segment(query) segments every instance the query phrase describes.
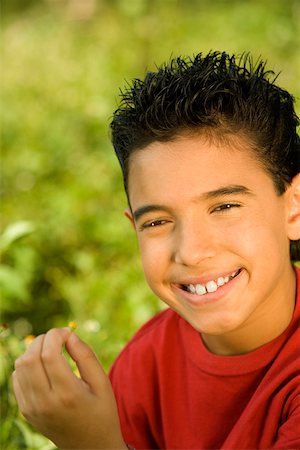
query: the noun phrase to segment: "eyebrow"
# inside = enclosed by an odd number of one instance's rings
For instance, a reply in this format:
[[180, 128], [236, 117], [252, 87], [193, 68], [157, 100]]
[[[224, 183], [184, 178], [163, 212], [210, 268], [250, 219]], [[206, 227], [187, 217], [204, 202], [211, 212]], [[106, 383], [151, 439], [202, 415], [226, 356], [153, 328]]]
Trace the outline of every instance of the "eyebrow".
[[230, 185], [222, 187], [221, 187], [215, 190], [210, 191], [202, 194], [201, 193], [200, 198], [209, 199], [213, 199], [218, 197], [237, 194], [250, 195], [254, 195], [254, 193], [246, 187], [241, 185]]
[[[254, 195], [254, 193], [246, 187], [241, 185], [227, 185], [229, 186], [224, 186], [214, 190], [203, 193], [196, 200], [208, 200], [226, 196], [239, 194], [246, 195]], [[171, 209], [163, 205], [155, 204], [150, 204], [148, 205], [142, 206], [138, 208], [132, 213], [135, 221], [138, 221], [140, 217], [149, 212], [164, 211], [171, 212]]]
[[139, 218], [145, 214], [149, 212], [160, 211], [166, 211], [170, 212], [170, 209], [162, 205], [154, 204], [149, 204], [151, 205], [146, 205], [138, 208], [134, 211], [133, 212], [133, 216], [135, 221], [138, 221]]

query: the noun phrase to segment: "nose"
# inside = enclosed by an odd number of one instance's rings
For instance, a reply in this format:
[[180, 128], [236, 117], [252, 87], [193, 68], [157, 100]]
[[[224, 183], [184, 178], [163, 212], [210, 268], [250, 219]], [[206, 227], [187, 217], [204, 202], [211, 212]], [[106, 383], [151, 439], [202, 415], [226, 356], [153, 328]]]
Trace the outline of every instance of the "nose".
[[176, 263], [187, 266], [196, 266], [204, 260], [215, 257], [217, 253], [218, 243], [218, 239], [214, 232], [213, 228], [206, 223], [198, 221], [179, 225], [177, 233], [174, 235], [173, 258]]

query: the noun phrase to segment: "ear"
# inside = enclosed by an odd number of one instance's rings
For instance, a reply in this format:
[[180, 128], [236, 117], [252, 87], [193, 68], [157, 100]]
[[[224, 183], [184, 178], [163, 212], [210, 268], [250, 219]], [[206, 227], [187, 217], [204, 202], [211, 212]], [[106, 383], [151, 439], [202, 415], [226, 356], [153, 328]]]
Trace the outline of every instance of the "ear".
[[131, 211], [130, 208], [126, 208], [124, 211], [124, 216], [128, 218], [131, 224], [134, 229], [135, 231], [136, 229], [136, 227], [134, 219]]
[[288, 195], [288, 213], [287, 222], [288, 232], [288, 236], [290, 240], [300, 240], [300, 173], [298, 173], [293, 179], [287, 193]]

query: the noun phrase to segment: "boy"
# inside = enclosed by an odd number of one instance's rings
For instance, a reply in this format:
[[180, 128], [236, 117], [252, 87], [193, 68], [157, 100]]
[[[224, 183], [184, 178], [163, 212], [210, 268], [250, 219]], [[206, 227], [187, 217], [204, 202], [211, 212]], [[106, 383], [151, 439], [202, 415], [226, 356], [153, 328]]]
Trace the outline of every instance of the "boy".
[[[66, 329], [52, 330], [34, 340], [26, 354], [17, 360], [13, 379], [16, 396], [21, 410], [27, 419], [61, 448], [84, 449], [119, 448], [216, 449], [300, 448], [300, 300], [299, 296], [300, 272], [290, 262], [300, 257], [300, 143], [296, 131], [297, 119], [290, 94], [271, 83], [262, 61], [254, 67], [247, 55], [239, 58], [215, 52], [189, 59], [178, 58], [154, 73], [148, 73], [144, 81], [135, 80], [132, 87], [123, 94], [123, 100], [112, 121], [112, 139], [122, 170], [129, 206], [125, 213], [136, 231], [146, 278], [151, 288], [170, 308], [157, 315], [140, 330], [117, 359], [110, 373], [111, 385], [92, 351], [73, 333]], [[82, 379], [74, 377], [61, 353], [63, 344], [77, 363]]]

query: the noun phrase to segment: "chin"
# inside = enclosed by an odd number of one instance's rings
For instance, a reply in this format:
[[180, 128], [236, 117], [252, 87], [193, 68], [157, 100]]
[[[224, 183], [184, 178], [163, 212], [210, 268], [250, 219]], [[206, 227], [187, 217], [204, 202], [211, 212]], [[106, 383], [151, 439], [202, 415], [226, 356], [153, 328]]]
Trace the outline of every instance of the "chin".
[[195, 320], [195, 318], [189, 318], [183, 315], [182, 316], [194, 329], [200, 333], [216, 336], [221, 336], [234, 331], [238, 329], [241, 321], [239, 320], [233, 320], [233, 318], [228, 319], [224, 318], [223, 320], [215, 320], [217, 321], [211, 320], [212, 321], [204, 320]]

